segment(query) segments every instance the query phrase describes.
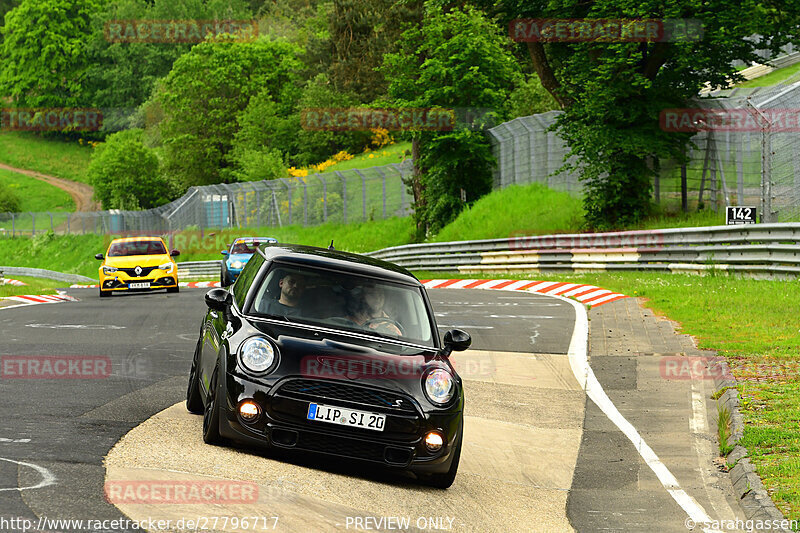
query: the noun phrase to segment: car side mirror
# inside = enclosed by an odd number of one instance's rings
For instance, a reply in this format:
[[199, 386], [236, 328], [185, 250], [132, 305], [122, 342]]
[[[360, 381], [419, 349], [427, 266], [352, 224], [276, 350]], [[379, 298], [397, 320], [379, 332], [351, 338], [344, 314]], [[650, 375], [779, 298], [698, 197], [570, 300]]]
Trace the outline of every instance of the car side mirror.
[[180, 255], [180, 251], [175, 249], [170, 252], [170, 256], [175, 257], [179, 256]]
[[452, 329], [445, 332], [443, 340], [445, 348], [448, 353], [455, 351], [463, 351], [469, 348], [472, 342], [470, 334], [460, 329]]
[[229, 251], [225, 250], [221, 251], [221, 253], [222, 255], [227, 257], [229, 255]]
[[207, 292], [205, 296], [205, 301], [208, 307], [213, 310], [223, 312], [233, 303], [232, 294], [226, 290], [221, 288], [216, 288]]
[[104, 260], [104, 254], [100, 253], [99, 253], [95, 255], [95, 259], [100, 260]]

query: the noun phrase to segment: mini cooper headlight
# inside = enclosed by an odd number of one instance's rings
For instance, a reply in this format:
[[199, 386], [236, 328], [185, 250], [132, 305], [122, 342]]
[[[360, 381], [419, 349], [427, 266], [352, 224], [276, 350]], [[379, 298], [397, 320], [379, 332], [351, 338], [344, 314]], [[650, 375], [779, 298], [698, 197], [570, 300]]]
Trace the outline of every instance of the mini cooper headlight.
[[168, 262], [161, 265], [158, 268], [165, 271], [170, 272], [171, 272], [173, 268], [173, 264], [172, 262]]
[[455, 392], [455, 385], [453, 377], [449, 372], [443, 369], [435, 369], [429, 373], [425, 379], [424, 386], [424, 390], [429, 400], [435, 404], [440, 405], [445, 405], [451, 401]]
[[273, 365], [276, 356], [276, 352], [271, 343], [263, 337], [252, 337], [244, 342], [241, 347], [239, 353], [239, 360], [243, 367], [249, 371], [255, 373], [262, 373], [266, 371]]
[[237, 260], [238, 261], [233, 261], [231, 264], [231, 268], [237, 269], [241, 269], [243, 267], [243, 263], [242, 262]]
[[118, 271], [118, 268], [109, 266], [103, 266], [103, 273], [107, 275]]

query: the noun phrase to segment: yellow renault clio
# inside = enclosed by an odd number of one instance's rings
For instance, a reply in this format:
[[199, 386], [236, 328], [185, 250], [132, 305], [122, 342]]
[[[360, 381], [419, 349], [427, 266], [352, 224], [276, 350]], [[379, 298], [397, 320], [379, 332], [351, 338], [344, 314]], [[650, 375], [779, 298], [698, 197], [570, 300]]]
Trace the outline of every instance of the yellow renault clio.
[[96, 254], [96, 259], [104, 261], [99, 270], [100, 290], [100, 297], [109, 297], [114, 291], [147, 290], [165, 289], [171, 293], [179, 292], [177, 266], [173, 258], [181, 254], [176, 250], [168, 253], [166, 243], [160, 237], [133, 237], [112, 240], [106, 254]]

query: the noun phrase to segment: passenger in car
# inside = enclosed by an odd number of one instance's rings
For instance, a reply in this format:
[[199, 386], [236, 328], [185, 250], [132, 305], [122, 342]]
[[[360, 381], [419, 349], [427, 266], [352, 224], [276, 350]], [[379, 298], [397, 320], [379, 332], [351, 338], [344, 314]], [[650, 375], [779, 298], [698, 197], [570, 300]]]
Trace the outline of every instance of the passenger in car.
[[280, 295], [278, 299], [271, 299], [267, 301], [264, 312], [271, 315], [284, 316], [300, 316], [304, 314], [300, 304], [305, 293], [306, 285], [306, 278], [297, 273], [290, 272], [282, 276], [279, 282]]
[[402, 332], [396, 323], [384, 309], [386, 300], [384, 288], [375, 284], [368, 284], [352, 292], [347, 304], [348, 319], [365, 328], [384, 333], [401, 336]]

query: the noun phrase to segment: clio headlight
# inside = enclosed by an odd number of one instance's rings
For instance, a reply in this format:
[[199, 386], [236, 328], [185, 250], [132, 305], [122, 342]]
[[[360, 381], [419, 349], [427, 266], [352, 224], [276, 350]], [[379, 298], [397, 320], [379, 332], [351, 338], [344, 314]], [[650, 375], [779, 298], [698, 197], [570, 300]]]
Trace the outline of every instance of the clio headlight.
[[231, 268], [236, 269], [240, 269], [243, 267], [243, 263], [242, 262], [237, 260], [238, 261], [233, 261], [231, 264]]
[[456, 388], [453, 376], [447, 371], [443, 369], [435, 369], [426, 376], [424, 384], [424, 390], [426, 395], [431, 402], [438, 405], [445, 405], [451, 401], [455, 393]]
[[170, 262], [160, 265], [158, 268], [165, 271], [170, 272], [171, 272], [173, 267], [173, 263]]
[[103, 266], [103, 273], [107, 275], [118, 271], [118, 268], [109, 266]]
[[276, 356], [276, 351], [271, 343], [266, 339], [261, 337], [252, 337], [244, 342], [241, 347], [239, 353], [239, 362], [248, 371], [258, 374], [266, 372], [274, 363]]

